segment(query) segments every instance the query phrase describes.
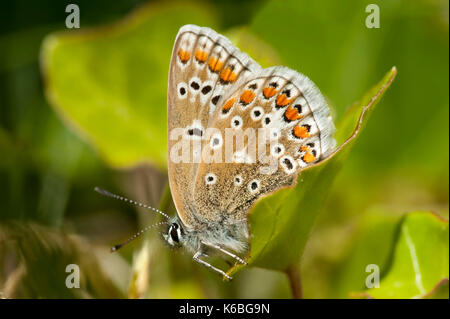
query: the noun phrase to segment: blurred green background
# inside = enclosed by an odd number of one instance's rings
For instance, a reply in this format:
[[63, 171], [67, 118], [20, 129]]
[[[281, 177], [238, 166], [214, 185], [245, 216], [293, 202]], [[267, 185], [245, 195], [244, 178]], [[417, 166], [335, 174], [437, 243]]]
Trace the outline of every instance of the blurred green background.
[[[344, 298], [364, 289], [365, 270], [358, 266], [368, 264], [373, 256], [384, 262], [388, 274], [393, 247], [397, 247], [396, 230], [404, 214], [413, 211], [430, 211], [448, 219], [449, 164], [449, 90], [448, 0], [348, 1], [193, 1], [188, 4], [131, 0], [111, 1], [77, 1], [81, 12], [81, 30], [68, 32], [65, 27], [66, 7], [70, 2], [45, 0], [38, 3], [26, 1], [2, 2], [0, 13], [0, 293], [5, 297], [80, 298], [133, 297], [182, 298], [290, 298], [289, 284], [284, 275], [273, 271], [251, 268], [238, 273], [232, 283], [223, 283], [220, 278], [195, 264], [189, 254], [167, 250], [155, 232], [123, 249], [119, 254], [109, 254], [108, 249], [157, 217], [92, 192], [95, 185], [159, 207], [166, 186], [166, 86], [171, 48], [178, 28], [187, 23], [209, 26], [226, 35], [266, 67], [274, 63], [285, 65], [305, 74], [315, 82], [329, 101], [336, 120], [393, 66], [397, 67], [399, 74], [373, 114], [328, 195], [328, 199], [303, 255], [301, 270], [304, 296], [308, 298]], [[77, 263], [82, 270], [82, 289], [67, 289], [64, 285], [66, 264]], [[366, 7], [371, 2], [380, 6], [380, 29], [365, 28]], [[58, 44], [62, 50], [60, 55], [50, 50]], [[174, 214], [172, 205], [164, 205], [170, 213]], [[53, 35], [57, 30], [71, 33]], [[448, 225], [446, 261], [448, 266]]]

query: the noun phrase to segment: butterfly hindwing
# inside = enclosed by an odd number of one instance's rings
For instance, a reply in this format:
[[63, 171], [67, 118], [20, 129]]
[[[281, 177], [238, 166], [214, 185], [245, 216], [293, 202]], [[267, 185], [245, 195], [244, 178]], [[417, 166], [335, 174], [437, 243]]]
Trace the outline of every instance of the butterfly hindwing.
[[[284, 67], [273, 67], [256, 72], [227, 94], [222, 102], [215, 111], [209, 128], [216, 128], [218, 132], [204, 137], [203, 148], [203, 155], [211, 154], [220, 147], [221, 158], [220, 162], [202, 162], [196, 171], [194, 193], [194, 205], [203, 217], [211, 221], [219, 221], [231, 223], [240, 222], [246, 219], [246, 213], [257, 198], [294, 183], [297, 175], [304, 168], [325, 158], [334, 150], [335, 142], [332, 136], [334, 128], [326, 103], [316, 86], [306, 76]], [[240, 131], [244, 136], [243, 148], [232, 141], [231, 153], [226, 150], [227, 131]], [[259, 155], [260, 147], [271, 160], [270, 163], [276, 163], [276, 167], [267, 173], [260, 170], [266, 165], [260, 162]], [[266, 144], [260, 144], [257, 136], [263, 132], [267, 135]], [[252, 145], [257, 145], [256, 150], [252, 151]], [[214, 143], [214, 138], [219, 139], [218, 143]]]

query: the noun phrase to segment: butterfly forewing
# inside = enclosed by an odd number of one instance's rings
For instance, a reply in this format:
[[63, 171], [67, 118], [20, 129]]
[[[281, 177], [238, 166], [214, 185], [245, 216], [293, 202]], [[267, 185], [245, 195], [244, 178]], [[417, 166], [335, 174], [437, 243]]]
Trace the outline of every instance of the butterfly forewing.
[[[234, 87], [239, 87], [246, 77], [260, 70], [259, 65], [237, 49], [224, 37], [210, 29], [191, 25], [186, 25], [180, 29], [173, 49], [169, 74], [168, 99], [168, 119], [169, 181], [173, 197], [179, 216], [185, 225], [192, 226], [195, 222], [200, 211], [193, 200], [194, 194], [194, 183], [200, 161], [200, 151], [204, 138], [205, 130], [209, 127], [218, 106], [222, 104], [226, 94], [235, 91]], [[174, 160], [173, 146], [177, 143], [180, 133], [183, 140], [191, 145], [188, 161], [182, 160]]]

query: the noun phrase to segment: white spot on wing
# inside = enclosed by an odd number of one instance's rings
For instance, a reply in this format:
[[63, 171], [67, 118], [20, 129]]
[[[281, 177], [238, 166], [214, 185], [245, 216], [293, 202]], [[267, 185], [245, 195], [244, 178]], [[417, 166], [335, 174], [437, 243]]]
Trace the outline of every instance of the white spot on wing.
[[272, 116], [270, 114], [266, 114], [266, 116], [265, 114], [262, 120], [262, 126], [265, 127], [269, 127], [272, 121]]
[[291, 174], [295, 172], [297, 164], [291, 156], [290, 156], [287, 155], [280, 158], [280, 164], [285, 172], [287, 173], [285, 174]]
[[263, 117], [264, 113], [264, 109], [260, 106], [255, 106], [251, 111], [250, 115], [253, 121], [255, 121], [259, 120]]
[[219, 133], [215, 133], [211, 138], [210, 143], [210, 147], [213, 149], [217, 149], [221, 147], [223, 143], [222, 135]]
[[[187, 86], [185, 82], [179, 82], [177, 86], [177, 94], [179, 99], [185, 99], [187, 97], [187, 93], [188, 91]], [[184, 93], [183, 95], [181, 91], [185, 92]]]
[[276, 158], [278, 158], [284, 154], [285, 150], [285, 148], [283, 144], [279, 143], [277, 144], [275, 144], [271, 149], [271, 155], [275, 157]]
[[256, 179], [252, 180], [248, 185], [248, 188], [249, 192], [253, 194], [257, 192], [258, 191], [260, 186], [260, 182], [257, 180]]
[[208, 185], [214, 185], [216, 183], [217, 179], [216, 175], [212, 173], [207, 173], [209, 174], [205, 175], [205, 184]]
[[[186, 131], [185, 136], [187, 139], [194, 139], [198, 140], [202, 139], [203, 133], [204, 133], [204, 129], [202, 125], [200, 120], [196, 119], [194, 119], [192, 124], [186, 127]], [[193, 133], [198, 132], [199, 129], [202, 132], [201, 136], [200, 136], [196, 134], [190, 134], [191, 132]]]
[[[206, 105], [205, 104], [210, 98], [213, 92], [213, 82], [209, 81], [205, 81], [204, 83], [203, 81], [203, 85], [200, 90], [200, 101], [202, 105]], [[210, 86], [210, 90], [206, 94], [202, 92], [206, 92], [206, 91]]]
[[180, 50], [180, 49], [184, 51], [189, 52], [190, 56], [189, 60], [185, 63], [182, 63], [180, 57], [178, 56], [178, 52], [175, 52], [176, 56], [177, 55], [176, 59], [178, 67], [182, 69], [183, 70], [189, 65], [192, 59], [193, 55], [193, 48], [195, 43], [196, 35], [195, 35], [191, 33], [187, 33], [183, 35], [182, 36], [180, 40], [180, 46], [178, 50]]
[[243, 123], [243, 121], [241, 117], [237, 115], [231, 119], [230, 126], [235, 129], [240, 129], [242, 127]]

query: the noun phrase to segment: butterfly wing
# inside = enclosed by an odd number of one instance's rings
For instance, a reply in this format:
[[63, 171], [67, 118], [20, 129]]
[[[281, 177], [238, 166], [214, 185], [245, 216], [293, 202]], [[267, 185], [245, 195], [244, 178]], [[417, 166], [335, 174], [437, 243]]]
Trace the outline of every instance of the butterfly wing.
[[[202, 143], [205, 130], [210, 125], [215, 113], [217, 106], [223, 104], [224, 95], [233, 87], [238, 87], [251, 75], [261, 70], [259, 65], [232, 45], [230, 41], [209, 28], [203, 28], [192, 25], [186, 25], [181, 28], [176, 38], [172, 54], [169, 72], [168, 95], [168, 142], [169, 156], [168, 167], [170, 188], [179, 217], [186, 226], [194, 225], [198, 210], [193, 200], [194, 196], [194, 184], [199, 166], [199, 152], [195, 148]], [[192, 151], [188, 154], [184, 154], [179, 145], [189, 144]], [[189, 160], [179, 158], [188, 156]]]
[[[203, 155], [220, 151], [222, 160], [220, 163], [203, 161], [196, 171], [194, 192], [194, 204], [200, 215], [212, 222], [219, 222], [233, 224], [245, 220], [247, 211], [259, 197], [296, 182], [296, 175], [303, 169], [325, 158], [334, 150], [336, 143], [333, 137], [334, 127], [327, 104], [316, 86], [306, 76], [284, 67], [272, 67], [255, 73], [248, 77], [237, 87], [233, 87], [214, 112], [210, 127], [215, 128], [220, 132], [205, 137]], [[237, 131], [244, 134], [243, 142], [239, 146], [237, 141], [226, 138]], [[277, 163], [270, 168], [262, 162], [259, 150], [264, 151], [268, 158], [267, 163]], [[256, 135], [264, 132], [266, 139], [260, 141]], [[220, 135], [224, 138], [220, 142]]]

